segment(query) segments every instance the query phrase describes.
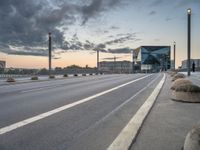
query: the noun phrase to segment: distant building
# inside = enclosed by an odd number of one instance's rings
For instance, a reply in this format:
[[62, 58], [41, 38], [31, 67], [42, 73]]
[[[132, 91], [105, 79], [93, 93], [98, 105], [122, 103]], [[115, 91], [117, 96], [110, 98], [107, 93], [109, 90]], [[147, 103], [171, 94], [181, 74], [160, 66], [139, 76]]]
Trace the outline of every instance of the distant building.
[[0, 69], [5, 69], [6, 67], [6, 61], [4, 61], [0, 60]]
[[149, 72], [154, 72], [165, 71], [169, 69], [170, 69], [171, 65], [170, 56], [170, 46], [143, 46], [139, 47], [133, 51], [133, 61], [134, 63], [133, 70], [137, 72], [139, 71], [144, 72], [148, 71]]
[[[193, 61], [195, 63], [195, 67], [198, 68], [200, 68], [200, 59], [191, 59], [190, 61], [191, 69], [192, 67]], [[187, 60], [183, 60], [182, 63], [181, 69], [187, 69]]]
[[99, 71], [111, 73], [131, 73], [132, 71], [132, 62], [128, 61], [101, 61], [103, 62], [99, 62]]

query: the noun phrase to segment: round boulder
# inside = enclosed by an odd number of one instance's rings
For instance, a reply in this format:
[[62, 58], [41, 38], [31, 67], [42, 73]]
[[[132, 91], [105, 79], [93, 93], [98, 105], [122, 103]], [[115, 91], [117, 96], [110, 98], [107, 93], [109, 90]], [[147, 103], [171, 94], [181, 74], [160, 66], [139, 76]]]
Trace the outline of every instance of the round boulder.
[[175, 88], [176, 89], [172, 91], [172, 95], [171, 99], [177, 101], [192, 103], [200, 103], [200, 87], [196, 86], [198, 85], [190, 84], [184, 84], [186, 85], [181, 85]]
[[185, 75], [180, 73], [179, 73], [175, 75], [174, 75], [172, 79], [172, 81], [174, 81], [180, 78], [185, 78]]
[[174, 71], [173, 71], [169, 73], [171, 76], [172, 77], [176, 75], [178, 73]]
[[187, 135], [185, 139], [184, 146], [184, 150], [200, 150], [200, 126], [196, 126], [198, 127], [193, 128]]
[[9, 82], [16, 82], [14, 78], [10, 77], [8, 77], [6, 81]]
[[192, 84], [192, 82], [187, 79], [183, 78], [180, 78], [174, 81], [172, 86], [171, 89], [172, 90], [174, 90], [178, 87], [182, 85]]
[[32, 75], [31, 80], [38, 80], [38, 77], [37, 76], [33, 76]]
[[55, 79], [55, 76], [53, 75], [49, 75], [49, 79]]

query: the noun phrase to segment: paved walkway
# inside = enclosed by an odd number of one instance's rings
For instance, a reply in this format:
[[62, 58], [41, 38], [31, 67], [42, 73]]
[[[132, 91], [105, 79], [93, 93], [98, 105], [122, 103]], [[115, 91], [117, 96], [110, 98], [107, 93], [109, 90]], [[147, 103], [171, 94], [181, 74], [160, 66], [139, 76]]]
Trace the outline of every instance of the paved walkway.
[[[191, 72], [191, 75], [188, 77], [189, 79], [190, 80], [195, 84], [199, 86], [200, 86], [200, 72]], [[180, 72], [186, 75], [187, 77], [187, 72]]]
[[136, 140], [131, 149], [132, 150], [180, 150], [183, 146], [185, 137], [189, 130], [190, 130], [195, 126], [200, 123], [200, 116], [199, 118], [200, 110], [200, 104], [185, 103], [177, 102], [170, 100], [171, 93], [172, 91], [170, 90], [171, 84], [171, 78], [168, 74], [166, 81], [162, 90], [154, 106], [146, 120]]

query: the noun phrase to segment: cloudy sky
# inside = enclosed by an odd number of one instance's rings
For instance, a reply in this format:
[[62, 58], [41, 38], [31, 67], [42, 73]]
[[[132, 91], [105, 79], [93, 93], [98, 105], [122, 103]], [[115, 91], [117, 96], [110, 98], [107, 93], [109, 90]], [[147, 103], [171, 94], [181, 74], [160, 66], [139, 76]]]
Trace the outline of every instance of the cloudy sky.
[[48, 32], [52, 32], [53, 48], [53, 67], [63, 67], [74, 64], [83, 66], [88, 65], [92, 67], [96, 66], [96, 51], [100, 49], [100, 61], [109, 60], [115, 56], [119, 60], [131, 60], [131, 50], [142, 45], [172, 45], [175, 40], [177, 44], [177, 66], [181, 64], [181, 60], [186, 59], [187, 43], [187, 8], [192, 8], [192, 58], [200, 58], [200, 0], [0, 0], [0, 59], [6, 60], [7, 67], [30, 68], [40, 68], [47, 67], [48, 43]]

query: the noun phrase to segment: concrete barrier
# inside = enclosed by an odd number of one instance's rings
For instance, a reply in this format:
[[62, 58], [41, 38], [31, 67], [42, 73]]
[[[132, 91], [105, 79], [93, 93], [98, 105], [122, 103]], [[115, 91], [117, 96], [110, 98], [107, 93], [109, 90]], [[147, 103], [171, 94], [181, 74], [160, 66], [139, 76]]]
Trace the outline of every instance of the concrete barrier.
[[186, 137], [185, 139], [184, 146], [184, 150], [200, 150], [200, 125], [194, 128], [190, 131], [189, 132]]

